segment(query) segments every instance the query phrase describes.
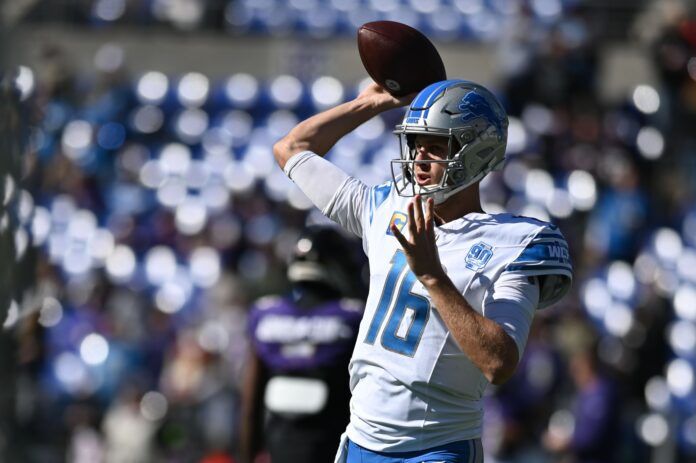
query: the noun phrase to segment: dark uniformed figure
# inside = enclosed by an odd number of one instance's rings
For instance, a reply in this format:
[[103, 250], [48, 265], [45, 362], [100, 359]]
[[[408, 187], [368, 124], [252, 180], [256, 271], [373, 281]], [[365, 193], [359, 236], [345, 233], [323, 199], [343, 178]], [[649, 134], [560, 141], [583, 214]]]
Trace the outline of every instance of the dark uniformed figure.
[[240, 453], [242, 463], [251, 463], [262, 448], [269, 452], [272, 463], [323, 462], [333, 461], [339, 439], [349, 420], [349, 383], [348, 366], [363, 311], [363, 300], [355, 298], [364, 296], [359, 253], [336, 229], [325, 227], [309, 227], [297, 243], [288, 270], [288, 277], [292, 284], [292, 295], [286, 297], [268, 296], [256, 301], [249, 314], [249, 334], [251, 346], [243, 393]]

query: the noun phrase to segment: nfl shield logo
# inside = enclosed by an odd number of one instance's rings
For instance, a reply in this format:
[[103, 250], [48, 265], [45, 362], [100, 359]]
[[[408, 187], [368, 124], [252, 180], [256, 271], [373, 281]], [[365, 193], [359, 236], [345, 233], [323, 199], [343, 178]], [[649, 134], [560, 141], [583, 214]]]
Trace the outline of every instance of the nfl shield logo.
[[491, 246], [483, 242], [479, 242], [470, 249], [466, 257], [465, 262], [467, 268], [473, 271], [477, 271], [483, 269], [493, 255], [492, 248]]

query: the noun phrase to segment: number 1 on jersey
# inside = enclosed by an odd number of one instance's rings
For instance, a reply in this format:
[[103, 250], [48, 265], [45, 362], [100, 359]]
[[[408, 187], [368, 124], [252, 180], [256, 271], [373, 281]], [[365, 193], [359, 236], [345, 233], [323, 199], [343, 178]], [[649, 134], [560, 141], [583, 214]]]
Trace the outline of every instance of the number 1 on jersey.
[[[393, 308], [384, 328], [381, 338], [381, 343], [384, 348], [406, 356], [413, 356], [423, 334], [430, 312], [430, 304], [427, 298], [410, 292], [417, 279], [407, 266], [406, 256], [402, 250], [397, 250], [391, 261], [392, 265], [386, 279], [382, 293], [373, 318], [364, 341], [373, 345], [391, 305]], [[397, 293], [394, 303], [390, 304], [394, 296], [394, 292]], [[402, 326], [405, 322], [409, 323], [405, 330]], [[408, 314], [411, 320], [404, 320]], [[400, 276], [405, 273], [403, 277], [399, 283]]]

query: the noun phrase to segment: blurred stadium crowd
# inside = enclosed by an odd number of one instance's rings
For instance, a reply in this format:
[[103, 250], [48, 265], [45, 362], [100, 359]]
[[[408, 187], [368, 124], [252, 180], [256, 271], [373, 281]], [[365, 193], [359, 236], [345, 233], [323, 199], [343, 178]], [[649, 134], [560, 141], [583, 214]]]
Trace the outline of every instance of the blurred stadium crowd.
[[523, 17], [535, 24], [546, 25], [559, 22], [564, 11], [580, 4], [582, 0], [535, 0], [529, 1], [485, 0], [248, 0], [84, 0], [71, 2], [44, 2], [55, 3], [33, 11], [31, 19], [39, 21], [54, 21], [58, 18], [68, 22], [101, 27], [117, 24], [166, 27], [181, 31], [200, 30], [221, 30], [234, 34], [256, 34], [280, 37], [301, 35], [320, 38], [342, 35], [352, 37], [362, 24], [377, 18], [396, 21], [413, 25], [430, 37], [440, 40], [485, 40], [498, 38], [503, 23]]
[[[168, 76], [156, 70], [132, 76], [118, 44], [104, 45], [94, 57], [94, 73], [76, 73], [69, 65], [69, 51], [43, 44], [41, 71], [21, 65], [2, 88], [5, 112], [16, 102], [19, 164], [3, 173], [2, 234], [11, 237], [16, 263], [8, 280], [15, 281], [4, 332], [17, 342], [15, 428], [0, 441], [19, 462], [234, 462], [238, 429], [238, 394], [246, 350], [245, 311], [255, 297], [287, 290], [283, 266], [304, 225], [323, 221], [318, 212], [274, 164], [271, 145], [302, 118], [355, 96], [364, 82], [344, 82], [336, 75], [302, 81], [288, 74], [265, 81], [231, 68], [229, 78], [215, 82], [199, 72]], [[489, 462], [534, 462], [557, 461], [696, 462], [696, 20], [679, 14], [646, 42], [660, 85], [638, 85], [620, 102], [602, 101], [597, 95], [599, 42], [582, 16], [573, 13], [582, 0], [256, 1], [92, 0], [32, 11], [36, 22], [51, 17], [82, 24], [165, 22], [183, 29], [207, 27], [285, 36], [302, 33], [318, 36], [352, 33], [363, 22], [380, 17], [412, 23], [434, 38], [444, 40], [490, 40], [505, 14], [517, 15], [499, 52], [515, 58], [496, 89], [511, 115], [506, 168], [483, 181], [483, 198], [488, 212], [509, 211], [556, 222], [568, 239], [576, 271], [573, 294], [556, 307], [540, 312], [516, 376], [489, 395], [484, 440]], [[388, 161], [398, 154], [392, 130], [402, 112], [393, 111], [364, 124], [329, 153], [334, 162], [371, 185], [390, 178]]]

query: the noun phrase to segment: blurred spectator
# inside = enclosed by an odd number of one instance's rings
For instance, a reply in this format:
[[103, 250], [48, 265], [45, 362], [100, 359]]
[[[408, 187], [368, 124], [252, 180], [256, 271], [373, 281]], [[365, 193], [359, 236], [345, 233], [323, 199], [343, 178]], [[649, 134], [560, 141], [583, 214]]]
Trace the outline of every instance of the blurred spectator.
[[549, 451], [567, 456], [563, 461], [578, 463], [608, 463], [615, 462], [621, 445], [620, 411], [622, 407], [616, 384], [601, 368], [597, 355], [596, 344], [591, 331], [583, 330], [583, 325], [574, 327], [582, 333], [578, 336], [588, 336], [584, 339], [578, 339], [579, 344], [571, 347], [568, 369], [575, 388], [572, 410], [572, 424], [566, 429], [552, 420], [548, 430], [543, 436], [542, 442]]
[[147, 419], [141, 412], [141, 405], [142, 393], [136, 384], [125, 385], [105, 414], [102, 426], [104, 437], [104, 447], [105, 463], [147, 463], [155, 460], [154, 445], [158, 425], [155, 421]]
[[250, 329], [251, 347], [243, 393], [241, 452], [243, 463], [253, 463], [260, 449], [268, 449], [272, 463], [317, 462], [332, 461], [337, 450], [340, 437], [349, 420], [348, 364], [362, 314], [363, 302], [341, 298], [360, 295], [360, 265], [355, 256], [356, 251], [336, 229], [313, 227], [303, 233], [297, 242], [288, 269], [288, 278], [293, 283], [292, 296], [283, 298], [268, 296], [256, 302], [250, 314]]
[[527, 17], [530, 13], [526, 8], [522, 8], [521, 21], [515, 21], [507, 28], [499, 47], [500, 66], [506, 78], [503, 82], [509, 113], [513, 115], [520, 115], [526, 103], [532, 101], [554, 108], [568, 108], [573, 109], [575, 105], [591, 102], [596, 98], [597, 68], [597, 47], [589, 26], [582, 16], [571, 13], [564, 17], [556, 24], [548, 28], [539, 28]]
[[[96, 411], [93, 405], [87, 404], [76, 404], [71, 408], [67, 414], [68, 427], [72, 430], [66, 459], [68, 463], [102, 463], [106, 461], [105, 457], [104, 440], [95, 423], [96, 417]], [[112, 461], [124, 461], [122, 460], [109, 460]]]
[[648, 205], [644, 193], [641, 189], [639, 175], [633, 162], [622, 153], [608, 152], [600, 162], [600, 168], [609, 183], [600, 196], [597, 205], [590, 214], [585, 237], [586, 248], [600, 254], [603, 260], [629, 260], [636, 254], [642, 241], [641, 231], [645, 229], [648, 217]]
[[554, 398], [558, 395], [563, 373], [561, 359], [559, 353], [554, 347], [552, 337], [552, 318], [544, 313], [538, 315], [532, 327], [525, 352], [514, 375], [507, 383], [496, 389], [491, 399], [492, 407], [496, 412], [486, 419], [491, 441], [487, 450], [497, 462], [520, 462], [542, 461], [545, 457], [537, 444], [553, 410]]
[[420, 4], [412, 1], [390, 2], [386, 4], [370, 1], [289, 1], [227, 0], [81, 0], [70, 2], [34, 2], [21, 5], [15, 9], [23, 12], [29, 22], [63, 22], [100, 29], [107, 29], [112, 26], [125, 25], [165, 29], [188, 33], [195, 31], [225, 31], [240, 35], [269, 35], [284, 38], [291, 34], [302, 37], [324, 38], [328, 36], [351, 36], [363, 22], [385, 18], [397, 19], [421, 28], [430, 35], [441, 40], [464, 40], [483, 41], [497, 38], [503, 29], [501, 25], [507, 17], [520, 18], [519, 10], [524, 9], [529, 19], [539, 29], [563, 19], [565, 13], [571, 11], [576, 1], [545, 3], [521, 1], [499, 3], [495, 2], [444, 0], [434, 3]]

